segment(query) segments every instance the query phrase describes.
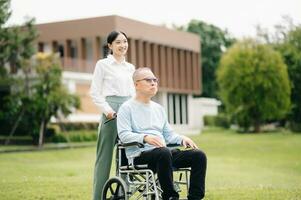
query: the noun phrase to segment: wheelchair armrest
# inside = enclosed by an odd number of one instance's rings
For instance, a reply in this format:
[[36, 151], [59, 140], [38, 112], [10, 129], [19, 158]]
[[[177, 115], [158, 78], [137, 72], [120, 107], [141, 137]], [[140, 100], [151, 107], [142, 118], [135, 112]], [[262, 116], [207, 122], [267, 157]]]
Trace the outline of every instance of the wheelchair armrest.
[[125, 147], [134, 147], [135, 146], [140, 148], [144, 148], [144, 144], [143, 144], [139, 142], [132, 142], [130, 143], [121, 143], [120, 146]]

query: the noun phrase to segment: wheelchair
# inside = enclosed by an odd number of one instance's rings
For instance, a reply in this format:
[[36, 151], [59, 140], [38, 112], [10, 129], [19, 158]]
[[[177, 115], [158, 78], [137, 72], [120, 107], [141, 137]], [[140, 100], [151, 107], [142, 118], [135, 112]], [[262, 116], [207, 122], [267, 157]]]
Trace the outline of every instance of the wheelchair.
[[[144, 146], [143, 144], [136, 142], [123, 144], [119, 141], [117, 142], [116, 159], [116, 176], [108, 179], [104, 186], [102, 193], [102, 199], [105, 200], [131, 200], [129, 199], [137, 200], [141, 199], [146, 200], [162, 200], [162, 190], [159, 183], [158, 179], [155, 173], [146, 165], [134, 165], [134, 159], [135, 157], [128, 160], [125, 154], [125, 149], [129, 147], [134, 147], [143, 148]], [[174, 187], [179, 194], [184, 189], [188, 195], [189, 188], [190, 168], [173, 168], [174, 176]], [[175, 148], [179, 145], [168, 145], [169, 148]], [[185, 200], [185, 198], [181, 198], [179, 199]]]

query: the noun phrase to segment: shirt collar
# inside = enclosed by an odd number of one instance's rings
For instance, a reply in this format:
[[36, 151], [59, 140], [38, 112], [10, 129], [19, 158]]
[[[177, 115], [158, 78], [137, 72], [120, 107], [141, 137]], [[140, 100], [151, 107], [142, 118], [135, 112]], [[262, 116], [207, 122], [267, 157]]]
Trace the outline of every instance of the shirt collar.
[[125, 57], [121, 62], [121, 63], [118, 62], [112, 54], [109, 54], [107, 57], [111, 65], [112, 64], [114, 63], [119, 64], [125, 64], [126, 60], [125, 62]]

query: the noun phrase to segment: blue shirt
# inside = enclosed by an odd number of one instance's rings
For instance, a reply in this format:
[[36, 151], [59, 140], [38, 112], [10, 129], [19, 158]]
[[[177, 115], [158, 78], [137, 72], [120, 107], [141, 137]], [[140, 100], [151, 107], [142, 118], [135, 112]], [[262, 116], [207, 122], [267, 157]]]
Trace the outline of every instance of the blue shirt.
[[[144, 135], [152, 135], [157, 136], [161, 138], [163, 144], [182, 144], [182, 137], [174, 132], [169, 124], [163, 107], [159, 104], [152, 101], [147, 104], [140, 102], [133, 98], [123, 103], [118, 112], [117, 119], [117, 123], [118, 135], [122, 143], [138, 142], [143, 143]], [[126, 149], [126, 154], [128, 158], [132, 158], [138, 156], [143, 151], [151, 150], [157, 147], [146, 143], [144, 148], [130, 147]]]

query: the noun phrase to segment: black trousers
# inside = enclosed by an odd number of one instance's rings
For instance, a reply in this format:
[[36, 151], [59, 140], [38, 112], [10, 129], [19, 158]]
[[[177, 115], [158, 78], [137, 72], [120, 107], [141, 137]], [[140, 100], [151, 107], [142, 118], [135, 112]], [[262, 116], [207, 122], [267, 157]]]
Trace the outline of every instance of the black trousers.
[[143, 152], [139, 157], [135, 158], [134, 163], [137, 164], [148, 164], [151, 170], [157, 173], [160, 184], [163, 191], [162, 198], [167, 200], [171, 197], [179, 197], [178, 193], [175, 190], [173, 184], [173, 167], [178, 168], [182, 168], [191, 167], [190, 184], [189, 192], [188, 196], [188, 200], [198, 200], [203, 198], [205, 194], [205, 180], [207, 163], [207, 159], [205, 153], [200, 150], [195, 149], [191, 150], [181, 150], [177, 149], [171, 150], [165, 147], [157, 148], [152, 150]]

